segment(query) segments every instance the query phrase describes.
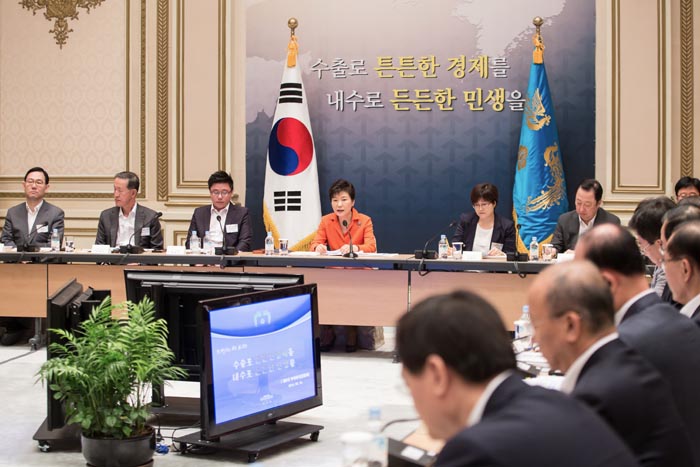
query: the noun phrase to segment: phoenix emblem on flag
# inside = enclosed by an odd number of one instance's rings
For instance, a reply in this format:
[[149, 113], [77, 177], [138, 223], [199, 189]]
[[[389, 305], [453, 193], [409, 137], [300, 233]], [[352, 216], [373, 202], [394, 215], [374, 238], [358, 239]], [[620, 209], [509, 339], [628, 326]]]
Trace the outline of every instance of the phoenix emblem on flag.
[[528, 128], [533, 131], [537, 131], [550, 123], [551, 116], [547, 115], [539, 90], [537, 88], [531, 99], [527, 100], [525, 108], [525, 116]]
[[557, 142], [554, 145], [547, 147], [544, 154], [545, 164], [549, 168], [551, 176], [553, 180], [553, 184], [547, 186], [547, 190], [543, 190], [540, 195], [534, 198], [528, 197], [526, 212], [532, 212], [541, 210], [545, 210], [556, 204], [558, 205], [565, 196], [564, 189], [564, 177], [562, 164]]

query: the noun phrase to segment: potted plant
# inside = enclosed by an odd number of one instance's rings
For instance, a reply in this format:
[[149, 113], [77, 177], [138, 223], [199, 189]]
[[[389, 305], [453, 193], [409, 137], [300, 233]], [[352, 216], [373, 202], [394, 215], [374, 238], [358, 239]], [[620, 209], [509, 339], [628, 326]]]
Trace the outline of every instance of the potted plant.
[[146, 298], [138, 304], [126, 302], [120, 306], [113, 306], [108, 296], [75, 331], [49, 330], [60, 337], [60, 342], [52, 343], [51, 349], [55, 356], [44, 363], [38, 373], [39, 378], [48, 384], [55, 393], [55, 398], [61, 400], [65, 405], [67, 423], [77, 423], [82, 429], [81, 441], [83, 454], [89, 464], [96, 466], [130, 467], [143, 465], [151, 461], [155, 446], [153, 429], [146, 423], [150, 412], [151, 388], [161, 386], [165, 381], [185, 377], [185, 371], [172, 365], [174, 356], [167, 343], [167, 323], [162, 319], [156, 319], [153, 302]]

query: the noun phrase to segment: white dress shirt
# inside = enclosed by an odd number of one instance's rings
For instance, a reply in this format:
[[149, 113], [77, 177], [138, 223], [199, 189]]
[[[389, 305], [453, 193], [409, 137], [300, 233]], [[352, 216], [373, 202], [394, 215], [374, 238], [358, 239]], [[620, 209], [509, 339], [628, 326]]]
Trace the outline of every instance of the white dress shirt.
[[594, 343], [575, 360], [569, 368], [564, 377], [560, 389], [561, 391], [567, 394], [571, 394], [573, 391], [579, 378], [581, 372], [587, 362], [596, 351], [608, 343], [618, 338], [618, 332], [614, 332], [603, 337]]
[[119, 209], [119, 223], [116, 242], [116, 245], [121, 245], [134, 244], [135, 218], [138, 204], [136, 203], [129, 214], [125, 216], [122, 209]]
[[579, 237], [585, 233], [587, 231], [594, 226], [595, 220], [597, 216], [597, 212], [596, 210], [596, 215], [587, 223], [586, 223], [579, 217]]
[[698, 294], [681, 308], [680, 313], [686, 316], [691, 317], [695, 311], [700, 305], [700, 294]]
[[625, 315], [631, 306], [633, 304], [640, 299], [648, 294], [655, 293], [653, 289], [648, 289], [641, 292], [630, 299], [624, 304], [620, 308], [615, 314], [615, 325], [618, 326], [624, 318]]
[[38, 213], [43, 204], [43, 198], [36, 207], [33, 211], [26, 202], [25, 204], [27, 211], [27, 217], [28, 233], [32, 232], [32, 229], [36, 220]]
[[475, 234], [474, 243], [473, 241], [472, 251], [479, 251], [483, 253], [488, 253], [491, 248], [491, 240], [493, 231], [493, 227], [490, 229], [482, 229], [477, 223]]
[[487, 385], [484, 391], [475, 404], [467, 420], [467, 426], [473, 426], [481, 421], [486, 406], [490, 398], [501, 383], [511, 375], [512, 371], [511, 370], [507, 370], [495, 376]]
[[[209, 230], [210, 239], [214, 247], [219, 247], [223, 246], [223, 233], [220, 226], [225, 226], [226, 219], [230, 203], [225, 208], [219, 211], [216, 210], [212, 204], [211, 210], [211, 214]], [[221, 221], [217, 220], [217, 216], [220, 216]]]

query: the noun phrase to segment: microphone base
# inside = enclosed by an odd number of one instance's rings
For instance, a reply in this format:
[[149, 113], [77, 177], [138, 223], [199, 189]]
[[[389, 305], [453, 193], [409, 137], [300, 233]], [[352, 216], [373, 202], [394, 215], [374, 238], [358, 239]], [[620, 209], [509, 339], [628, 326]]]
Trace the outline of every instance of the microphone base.
[[16, 246], [17, 252], [38, 252], [40, 251], [40, 247], [36, 245], [18, 245]]
[[353, 251], [349, 251], [349, 252], [344, 254], [343, 257], [348, 258], [353, 258], [353, 259], [358, 257], [358, 255], [357, 253]]
[[120, 245], [119, 248], [119, 253], [124, 254], [141, 254], [144, 252], [144, 248], [140, 247], [141, 246], [129, 245]]
[[417, 259], [437, 259], [438, 255], [437, 251], [433, 250], [415, 250], [414, 253], [414, 257]]
[[214, 250], [215, 255], [237, 255], [238, 251], [236, 247], [229, 246], [231, 247], [215, 247], [215, 252]]

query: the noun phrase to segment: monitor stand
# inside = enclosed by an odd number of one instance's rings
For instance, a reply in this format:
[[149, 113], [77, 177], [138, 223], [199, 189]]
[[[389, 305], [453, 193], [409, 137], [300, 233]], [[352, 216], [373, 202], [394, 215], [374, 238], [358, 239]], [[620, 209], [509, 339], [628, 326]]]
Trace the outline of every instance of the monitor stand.
[[256, 462], [261, 451], [277, 446], [309, 434], [311, 441], [318, 441], [319, 433], [323, 426], [280, 421], [259, 426], [241, 431], [223, 435], [216, 440], [201, 440], [201, 430], [181, 437], [174, 438], [173, 442], [179, 443], [180, 451], [182, 455], [190, 453], [196, 454], [197, 448], [207, 448], [207, 450], [227, 450], [247, 455], [249, 463]]

